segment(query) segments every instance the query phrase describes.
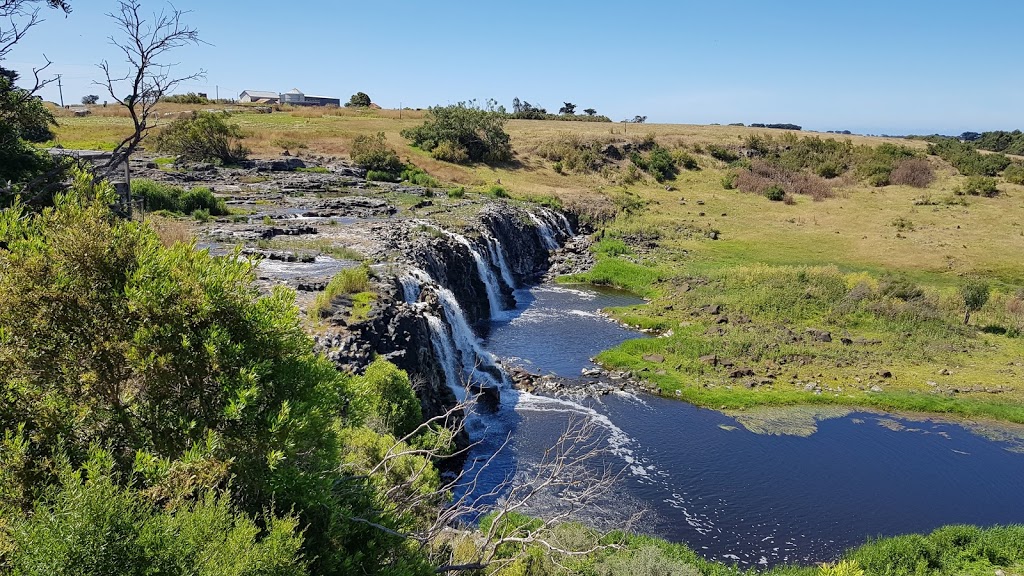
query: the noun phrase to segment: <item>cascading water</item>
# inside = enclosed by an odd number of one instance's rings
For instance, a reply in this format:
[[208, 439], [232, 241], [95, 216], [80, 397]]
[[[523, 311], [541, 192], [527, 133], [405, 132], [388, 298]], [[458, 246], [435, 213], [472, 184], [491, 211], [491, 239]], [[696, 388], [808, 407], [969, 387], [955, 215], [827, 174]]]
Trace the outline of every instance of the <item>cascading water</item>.
[[492, 260], [498, 264], [503, 281], [511, 288], [515, 289], [517, 284], [506, 259], [503, 248], [499, 240], [487, 232], [483, 232], [488, 244], [488, 249]]
[[573, 229], [567, 217], [562, 212], [553, 211], [542, 209], [542, 213], [546, 214], [553, 220], [557, 223], [559, 223], [556, 227], [568, 237], [575, 235]]
[[471, 254], [475, 262], [479, 278], [484, 285], [488, 300], [492, 318], [499, 318], [504, 308], [504, 298], [500, 290], [499, 281], [492, 271], [490, 263], [468, 239], [461, 235], [447, 230], [427, 221], [419, 221], [418, 223], [436, 230], [466, 247]]
[[450, 387], [459, 395], [463, 389], [459, 384], [462, 378], [475, 379], [489, 385], [500, 387], [504, 384], [503, 379], [495, 377], [494, 373], [504, 374], [496, 365], [492, 355], [484, 350], [466, 320], [464, 312], [451, 291], [435, 282], [427, 272], [417, 268], [411, 268], [408, 273], [400, 278], [406, 302], [414, 305], [422, 292], [424, 286], [429, 286], [437, 296], [444, 312], [446, 322], [424, 310], [422, 312], [426, 318], [431, 329], [433, 346], [444, 367], [446, 379]]
[[527, 211], [528, 216], [536, 225], [546, 249], [550, 250], [554, 250], [558, 248], [558, 244], [551, 229], [550, 224], [541, 219], [534, 213]]

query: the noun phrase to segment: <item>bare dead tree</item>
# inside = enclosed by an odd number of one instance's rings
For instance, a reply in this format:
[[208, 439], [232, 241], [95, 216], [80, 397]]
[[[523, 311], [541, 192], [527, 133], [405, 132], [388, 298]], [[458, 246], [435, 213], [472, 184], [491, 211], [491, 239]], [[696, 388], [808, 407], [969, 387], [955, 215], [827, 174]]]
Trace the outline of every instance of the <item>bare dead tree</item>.
[[130, 157], [154, 125], [151, 120], [154, 108], [161, 98], [181, 83], [205, 77], [205, 71], [179, 76], [171, 75], [176, 63], [164, 61], [169, 51], [185, 46], [202, 44], [198, 31], [181, 20], [188, 12], [169, 7], [153, 14], [151, 21], [143, 18], [140, 0], [120, 0], [119, 11], [107, 14], [117, 24], [121, 37], [110, 36], [110, 42], [123, 52], [127, 69], [123, 74], [117, 74], [106, 59], [99, 64], [106, 80], [95, 83], [104, 87], [115, 102], [127, 109], [133, 125], [133, 132], [117, 145], [105, 167], [108, 173]]
[[[483, 461], [466, 468], [436, 489], [424, 491], [421, 487], [424, 475], [429, 471], [431, 461], [449, 455], [444, 447], [414, 447], [410, 441], [433, 426], [443, 426], [457, 434], [463, 430], [465, 413], [471, 410], [481, 396], [474, 396], [427, 421], [395, 443], [364, 475], [389, 474], [393, 466], [413, 456], [422, 458], [420, 464], [405, 477], [386, 491], [383, 499], [391, 510], [403, 510], [425, 519], [411, 529], [401, 529], [385, 525], [366, 517], [353, 520], [416, 543], [424, 550], [435, 543], [445, 531], [489, 514], [492, 520], [489, 528], [476, 541], [477, 557], [470, 562], [455, 563], [451, 557], [442, 560], [437, 573], [467, 572], [511, 562], [531, 546], [541, 546], [549, 552], [564, 557], [587, 555], [611, 545], [596, 541], [582, 549], [563, 546], [553, 536], [557, 525], [573, 518], [607, 492], [626, 467], [614, 465], [606, 435], [600, 427], [590, 420], [573, 420], [535, 466], [511, 471], [497, 484], [480, 491], [485, 474], [510, 442], [510, 436]], [[525, 528], [506, 530], [508, 523], [542, 498], [555, 501], [550, 514]], [[478, 441], [457, 451], [455, 455], [465, 455], [478, 446]], [[519, 550], [511, 556], [506, 552], [511, 544]], [[377, 510], [379, 516], [386, 514], [386, 510]]]

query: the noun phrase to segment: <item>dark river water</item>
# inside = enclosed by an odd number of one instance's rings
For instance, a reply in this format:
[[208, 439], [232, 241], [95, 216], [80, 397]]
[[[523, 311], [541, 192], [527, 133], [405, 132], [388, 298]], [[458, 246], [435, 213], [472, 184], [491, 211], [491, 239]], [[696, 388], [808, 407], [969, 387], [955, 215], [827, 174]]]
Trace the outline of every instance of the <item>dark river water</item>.
[[[547, 398], [509, 390], [503, 393], [501, 409], [471, 419], [470, 432], [483, 442], [474, 455], [477, 462], [511, 438], [481, 477], [484, 487], [529, 470], [543, 450], [563, 432], [571, 419], [588, 419], [601, 429], [612, 452], [625, 471], [603, 502], [582, 518], [606, 528], [618, 527], [636, 512], [644, 512], [635, 530], [686, 543], [707, 557], [748, 566], [827, 561], [872, 536], [927, 531], [952, 522], [985, 525], [1024, 522], [1024, 457], [1018, 444], [987, 439], [957, 424], [859, 412], [820, 421], [816, 432], [808, 436], [754, 434], [725, 414], [658, 397], [615, 394], [596, 399]], [[577, 377], [595, 353], [638, 335], [596, 314], [600, 308], [639, 303], [635, 296], [587, 288], [544, 285], [516, 293], [520, 308], [492, 325], [484, 346], [496, 356], [538, 372]], [[543, 504], [532, 512], [543, 514]]]

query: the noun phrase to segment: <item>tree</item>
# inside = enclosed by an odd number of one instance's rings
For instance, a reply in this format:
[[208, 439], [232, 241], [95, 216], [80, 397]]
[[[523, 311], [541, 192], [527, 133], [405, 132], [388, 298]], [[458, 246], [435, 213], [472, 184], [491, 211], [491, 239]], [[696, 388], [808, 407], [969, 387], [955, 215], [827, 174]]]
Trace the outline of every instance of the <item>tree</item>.
[[[191, 44], [201, 44], [198, 31], [182, 22], [182, 17], [188, 13], [172, 8], [155, 13], [149, 22], [142, 16], [140, 0], [119, 0], [119, 11], [107, 14], [116, 24], [122, 37], [110, 36], [110, 42], [124, 53], [126, 68], [124, 74], [118, 75], [106, 59], [99, 64], [106, 80], [96, 83], [104, 87], [116, 103], [126, 108], [132, 121], [133, 132], [116, 146], [106, 167], [110, 172], [127, 160], [154, 126], [149, 122], [153, 109], [159, 100], [181, 83], [204, 77], [205, 71], [181, 76], [172, 76], [173, 64], [163, 60], [169, 51]], [[117, 94], [129, 94], [123, 97]]]
[[485, 108], [478, 107], [474, 101], [462, 102], [455, 105], [429, 108], [426, 122], [420, 126], [402, 131], [402, 135], [411, 141], [413, 145], [430, 152], [445, 151], [443, 157], [439, 154], [433, 154], [440, 159], [462, 158], [466, 161], [492, 163], [509, 161], [512, 156], [510, 137], [504, 130], [506, 118], [503, 108], [495, 108], [496, 103], [490, 99]]
[[372, 102], [370, 97], [366, 93], [362, 92], [358, 92], [352, 95], [350, 99], [345, 105], [347, 107], [369, 107]]
[[212, 112], [193, 112], [190, 117], [176, 119], [157, 135], [155, 150], [176, 155], [180, 161], [213, 162], [224, 164], [236, 163], [247, 158], [249, 151], [238, 141], [245, 136], [238, 125], [227, 123], [228, 114]]
[[81, 102], [84, 105], [95, 105], [99, 99], [99, 95], [87, 95], [82, 97]]
[[964, 302], [965, 310], [964, 325], [968, 324], [972, 313], [980, 310], [987, 303], [990, 293], [990, 286], [986, 281], [975, 278], [967, 280], [960, 288], [960, 293]]
[[[42, 79], [41, 73], [51, 65], [44, 55], [42, 66], [32, 68], [32, 77], [27, 86], [17, 86], [19, 76], [15, 71], [0, 67], [0, 207], [10, 205], [17, 195], [27, 195], [27, 202], [34, 206], [45, 204], [51, 193], [61, 186], [61, 174], [64, 164], [56, 161], [27, 143], [47, 141], [53, 136], [50, 128], [55, 119], [35, 95], [40, 89], [56, 79]], [[0, 53], [0, 64], [15, 46], [35, 26], [42, 22], [40, 11], [36, 6], [41, 0], [0, 0]], [[59, 0], [47, 0], [44, 4], [67, 13], [71, 10], [69, 3]]]
[[597, 114], [597, 110], [592, 108], [588, 108], [584, 110], [584, 113], [588, 116], [593, 116]]
[[564, 102], [562, 107], [559, 110], [559, 114], [566, 115], [574, 115], [575, 113], [576, 105], [570, 102]]
[[636, 123], [638, 124], [645, 123], [647, 118], [647, 116], [636, 115], [632, 120], [627, 120], [626, 122]]

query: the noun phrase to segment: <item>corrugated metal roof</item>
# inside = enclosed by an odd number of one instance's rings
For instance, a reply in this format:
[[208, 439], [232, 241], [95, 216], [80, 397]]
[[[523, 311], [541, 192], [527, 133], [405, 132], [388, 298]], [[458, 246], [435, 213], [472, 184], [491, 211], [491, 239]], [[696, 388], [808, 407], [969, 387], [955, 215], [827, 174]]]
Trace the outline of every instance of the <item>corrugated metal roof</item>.
[[253, 98], [279, 98], [279, 94], [275, 92], [269, 91], [248, 90], [244, 90], [241, 95], [249, 94], [248, 95]]
[[306, 98], [319, 99], [327, 99], [336, 100], [339, 99], [335, 97], [323, 96], [317, 96], [308, 94], [304, 94]]
[[286, 94], [303, 95], [303, 93], [299, 90], [297, 88], [293, 88], [293, 89], [287, 92], [286, 93]]

